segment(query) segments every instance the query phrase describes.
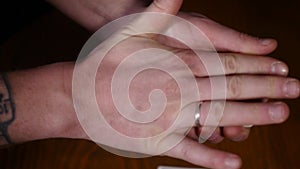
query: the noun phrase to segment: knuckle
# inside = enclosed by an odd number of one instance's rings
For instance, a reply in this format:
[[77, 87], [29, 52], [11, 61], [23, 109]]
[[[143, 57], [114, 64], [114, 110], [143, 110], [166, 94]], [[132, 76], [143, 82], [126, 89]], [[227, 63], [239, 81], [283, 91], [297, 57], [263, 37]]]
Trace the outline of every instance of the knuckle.
[[211, 102], [207, 104], [206, 112], [204, 114], [204, 118], [206, 118], [201, 120], [205, 122], [202, 122], [203, 127], [204, 126], [208, 126], [215, 127], [220, 125], [224, 111], [224, 105], [225, 103], [221, 101], [211, 101]]
[[182, 149], [182, 153], [184, 157], [188, 158], [189, 157], [189, 153], [188, 149]]
[[229, 54], [225, 56], [224, 55], [223, 60], [224, 64], [226, 73], [228, 73], [232, 74], [237, 73], [238, 70], [236, 69], [238, 69], [237, 64], [237, 56], [233, 54]]
[[193, 149], [193, 146], [191, 144], [187, 144], [186, 147], [182, 148], [181, 151], [182, 156], [186, 158], [186, 159], [190, 159], [191, 157], [191, 151], [189, 150]]
[[178, 55], [180, 58], [189, 68], [194, 74], [194, 75], [199, 76], [205, 76], [207, 73], [204, 65], [199, 58], [195, 52], [191, 50], [182, 50]]
[[172, 97], [172, 96], [174, 97], [180, 95], [180, 89], [177, 83], [173, 81], [168, 81], [165, 86], [165, 89], [164, 90], [166, 95]]
[[227, 92], [230, 98], [241, 98], [242, 92], [242, 77], [240, 76], [234, 76], [230, 78], [228, 83], [227, 86]]
[[239, 32], [239, 36], [240, 40], [244, 41], [249, 39], [251, 36], [245, 33]]
[[271, 77], [267, 77], [266, 80], [267, 84], [266, 82], [264, 87], [266, 88], [265, 94], [264, 92], [265, 97], [271, 97], [275, 96], [278, 92], [277, 93], [278, 89], [278, 83], [277, 78]]
[[153, 1], [153, 3], [152, 3], [157, 9], [161, 11], [165, 11], [166, 10], [164, 6], [161, 2], [157, 1]]
[[189, 56], [193, 55], [194, 53], [192, 50], [188, 49], [179, 49], [175, 52], [177, 52], [179, 57], [182, 59], [191, 58]]

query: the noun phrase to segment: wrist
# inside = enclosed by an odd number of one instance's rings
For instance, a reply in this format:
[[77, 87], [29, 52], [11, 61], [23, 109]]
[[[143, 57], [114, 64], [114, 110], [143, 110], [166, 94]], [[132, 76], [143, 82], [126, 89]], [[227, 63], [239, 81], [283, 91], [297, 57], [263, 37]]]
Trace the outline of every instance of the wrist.
[[65, 123], [61, 126], [60, 130], [61, 132], [59, 137], [67, 138], [84, 139], [88, 139], [88, 137], [85, 133], [81, 126], [76, 113], [74, 107], [72, 96], [72, 87], [73, 73], [75, 65], [75, 63], [73, 62], [64, 62], [66, 63], [62, 63], [62, 93], [64, 93], [64, 101], [67, 106], [66, 105], [65, 113], [66, 111], [64, 118], [70, 123]]
[[8, 132], [10, 135], [13, 142], [22, 142], [41, 139], [63, 137], [70, 138], [76, 138], [82, 136], [81, 128], [78, 122], [75, 111], [74, 112], [71, 96], [66, 89], [64, 84], [65, 66], [70, 63], [58, 63], [29, 70], [13, 72], [8, 74], [8, 79], [11, 86], [12, 95], [15, 105], [16, 116], [14, 121], [8, 128]]

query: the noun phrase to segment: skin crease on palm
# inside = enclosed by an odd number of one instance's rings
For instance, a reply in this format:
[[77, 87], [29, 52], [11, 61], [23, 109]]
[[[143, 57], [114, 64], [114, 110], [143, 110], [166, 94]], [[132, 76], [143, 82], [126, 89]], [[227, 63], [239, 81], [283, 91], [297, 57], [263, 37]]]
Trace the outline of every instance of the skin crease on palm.
[[[89, 1], [79, 0], [73, 2], [75, 7], [71, 9], [67, 6], [69, 0], [62, 3], [58, 0], [50, 0], [50, 2], [63, 11], [72, 18], [85, 27], [90, 30], [96, 30], [111, 20], [127, 14], [138, 12], [158, 12], [176, 15], [189, 21], [202, 30], [207, 36], [220, 54], [220, 58], [226, 70], [228, 86], [227, 102], [220, 125], [223, 129], [218, 128], [208, 141], [215, 143], [222, 141], [224, 137], [236, 141], [246, 140], [251, 130], [242, 126], [251, 124], [256, 125], [263, 125], [280, 123], [286, 120], [289, 114], [288, 106], [281, 102], [275, 103], [261, 102], [253, 103], [239, 102], [243, 100], [267, 98], [275, 99], [296, 98], [299, 96], [299, 85], [297, 80], [286, 77], [288, 73], [288, 68], [286, 64], [273, 58], [265, 56], [275, 50], [277, 46], [277, 41], [270, 39], [260, 39], [243, 34], [219, 24], [209, 19], [193, 13], [188, 13], [178, 12], [183, 0], [160, 0], [154, 1], [149, 7], [143, 6], [147, 4], [137, 0], [87, 0]], [[241, 168], [241, 159], [236, 155], [218, 150], [212, 149], [197, 142], [197, 133], [201, 131], [201, 128], [195, 128], [182, 142], [169, 151], [163, 154], [172, 157], [182, 159], [197, 165], [212, 168], [222, 169], [227, 168]], [[215, 98], [209, 99], [209, 81], [202, 64], [192, 64], [197, 62], [192, 52], [183, 45], [169, 38], [157, 36], [154, 45], [173, 51], [189, 66], [196, 77], [199, 84], [207, 87], [198, 89], [203, 94], [205, 98], [201, 108], [201, 115], [200, 124], [203, 124], [210, 105]], [[111, 53], [106, 65], [101, 66], [104, 71], [106, 67], [110, 70], [114, 65], [109, 63], [115, 63], [117, 58], [126, 53], [127, 46], [118, 48]], [[144, 90], [145, 93], [133, 94], [132, 97], [134, 104], [141, 105], [141, 109], [145, 109], [145, 99], [150, 91]], [[137, 42], [142, 42], [144, 46], [151, 46], [153, 39], [149, 43], [149, 39], [133, 39], [126, 43], [138, 46]], [[120, 122], [114, 125], [124, 132], [131, 131], [126, 127], [127, 123], [120, 118]], [[131, 93], [142, 90], [139, 87], [144, 80], [136, 80]], [[117, 110], [112, 110], [111, 105], [108, 104], [103, 106], [108, 110], [105, 112], [114, 112]], [[107, 98], [107, 95], [99, 95], [97, 99]], [[99, 80], [99, 83], [104, 87], [107, 83]], [[155, 85], [146, 86], [151, 90]], [[116, 118], [114, 115], [108, 114], [108, 117]], [[238, 121], [233, 117], [240, 116]], [[109, 76], [109, 72], [105, 72], [105, 76]], [[151, 72], [154, 73], [147, 76], [155, 76], [155, 72]], [[194, 43], [197, 44], [197, 39], [193, 39]], [[74, 9], [80, 12], [73, 13]]]

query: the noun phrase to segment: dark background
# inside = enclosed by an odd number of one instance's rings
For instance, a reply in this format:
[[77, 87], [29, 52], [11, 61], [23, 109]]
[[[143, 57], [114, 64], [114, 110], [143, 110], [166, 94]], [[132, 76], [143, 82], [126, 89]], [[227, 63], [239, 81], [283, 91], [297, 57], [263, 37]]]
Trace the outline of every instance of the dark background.
[[[71, 61], [76, 59], [81, 48], [91, 34], [53, 8], [42, 1], [17, 1], [1, 2], [0, 56], [0, 67], [1, 71], [21, 69], [39, 66], [60, 61]], [[201, 13], [223, 24], [243, 32], [262, 37], [275, 37], [279, 42], [279, 47], [271, 56], [278, 58], [286, 62], [290, 67], [290, 76], [300, 78], [299, 58], [300, 38], [300, 16], [299, 12], [300, 6], [300, 1], [295, 0], [291, 1], [251, 0], [233, 0], [229, 1], [217, 0], [204, 0], [200, 1], [186, 0], [184, 4], [183, 10]], [[47, 169], [54, 168], [59, 169], [88, 168], [145, 169], [155, 169], [158, 165], [193, 166], [182, 161], [164, 157], [155, 157], [143, 159], [131, 159], [115, 156], [103, 150], [93, 143], [86, 141], [78, 140], [56, 139], [27, 143], [0, 150], [0, 168], [7, 169]], [[242, 156], [244, 162], [243, 169], [250, 169], [256, 168], [263, 169], [300, 169], [299, 159], [300, 143], [300, 103], [298, 99], [287, 102], [291, 107], [291, 116], [287, 122], [281, 125], [254, 127], [248, 140], [240, 143], [234, 143], [230, 141], [225, 141], [216, 147], [236, 153]]]

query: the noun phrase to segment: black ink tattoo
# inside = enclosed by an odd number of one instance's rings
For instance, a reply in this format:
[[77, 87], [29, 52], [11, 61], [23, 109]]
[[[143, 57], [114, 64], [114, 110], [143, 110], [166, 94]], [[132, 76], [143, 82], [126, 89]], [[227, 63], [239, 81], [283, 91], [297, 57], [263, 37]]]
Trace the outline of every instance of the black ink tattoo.
[[15, 106], [12, 97], [10, 83], [9, 85], [8, 79], [6, 74], [1, 74], [0, 77], [0, 141], [2, 141], [1, 138], [9, 144], [11, 144], [13, 143], [8, 133], [8, 128], [11, 123], [15, 120]]

